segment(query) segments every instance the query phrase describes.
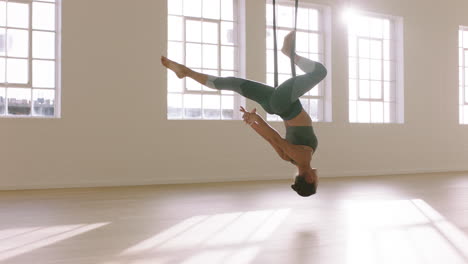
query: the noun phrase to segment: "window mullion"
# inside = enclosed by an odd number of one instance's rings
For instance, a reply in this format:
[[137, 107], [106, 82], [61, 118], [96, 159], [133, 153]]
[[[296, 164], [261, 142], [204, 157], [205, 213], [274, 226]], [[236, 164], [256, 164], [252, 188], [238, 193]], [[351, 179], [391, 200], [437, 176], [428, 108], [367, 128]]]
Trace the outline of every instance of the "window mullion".
[[33, 99], [34, 101], [32, 85], [33, 81], [33, 77], [32, 54], [32, 44], [33, 40], [32, 35], [33, 37], [32, 30], [32, 23], [33, 13], [32, 6], [32, 2], [28, 3], [29, 9], [29, 26], [28, 30], [29, 38], [29, 43], [28, 60], [28, 84], [31, 88], [31, 94], [30, 105], [31, 109], [30, 116], [34, 115], [33, 114]]

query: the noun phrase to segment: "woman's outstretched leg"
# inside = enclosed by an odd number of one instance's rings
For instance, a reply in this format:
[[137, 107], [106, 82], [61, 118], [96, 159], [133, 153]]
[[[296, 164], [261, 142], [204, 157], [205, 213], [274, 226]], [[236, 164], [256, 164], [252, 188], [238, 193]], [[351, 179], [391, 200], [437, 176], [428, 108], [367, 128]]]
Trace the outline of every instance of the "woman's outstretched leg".
[[272, 113], [268, 102], [269, 102], [270, 97], [275, 90], [274, 88], [261, 83], [256, 82], [249, 80], [233, 77], [217, 77], [197, 72], [183, 65], [170, 60], [163, 56], [162, 55], [161, 60], [163, 65], [174, 72], [178, 78], [182, 78], [189, 77], [203, 85], [204, 85], [213, 89], [233, 91], [260, 104], [268, 113]]

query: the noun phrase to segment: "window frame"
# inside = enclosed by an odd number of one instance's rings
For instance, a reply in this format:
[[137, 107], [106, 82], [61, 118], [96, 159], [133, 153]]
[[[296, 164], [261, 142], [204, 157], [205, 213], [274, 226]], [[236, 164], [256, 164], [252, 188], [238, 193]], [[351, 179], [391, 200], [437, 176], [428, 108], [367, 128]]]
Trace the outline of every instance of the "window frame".
[[[26, 30], [28, 31], [28, 57], [26, 58], [28, 62], [28, 81], [26, 84], [14, 83], [8, 83], [6, 79], [4, 83], [0, 83], [0, 88], [5, 89], [4, 99], [5, 101], [5, 113], [0, 115], [0, 119], [57, 119], [61, 118], [61, 98], [62, 78], [61, 74], [62, 50], [62, 0], [46, 1], [48, 0], [6, 0], [5, 3], [12, 2], [17, 3], [28, 4], [29, 18], [28, 28], [24, 28], [10, 27], [7, 25], [4, 26], [5, 30], [11, 29]], [[31, 111], [29, 115], [16, 115], [8, 114], [8, 89], [10, 88], [31, 89], [31, 96], [30, 103]], [[33, 82], [33, 60], [46, 61], [51, 61], [55, 62], [55, 88], [34, 87]], [[33, 32], [51, 32], [55, 33], [55, 50], [54, 59], [33, 58]], [[55, 30], [33, 29], [33, 3], [38, 3], [53, 4], [55, 7]], [[54, 90], [54, 116], [34, 115], [34, 90], [45, 90], [49, 91]], [[6, 54], [1, 58], [5, 58], [5, 62], [8, 58], [19, 59], [26, 59], [21, 57], [11, 57]], [[5, 78], [6, 78], [7, 67], [5, 63]], [[8, 18], [8, 12], [6, 12], [6, 21]]]
[[[348, 58], [348, 123], [355, 124], [404, 124], [404, 94], [403, 49], [403, 18], [390, 15], [363, 11], [357, 11], [352, 18], [356, 19], [356, 17], [362, 16], [371, 19], [380, 19], [389, 21], [389, 39], [384, 38], [386, 33], [382, 32], [382, 38], [361, 36], [356, 33], [353, 35], [348, 25], [346, 32], [348, 48], [347, 50]], [[369, 41], [369, 54], [371, 51], [371, 41], [389, 41], [389, 49], [388, 60], [385, 56], [385, 44], [382, 43], [381, 59], [373, 59], [370, 54], [369, 57], [360, 56], [360, 39]], [[369, 102], [369, 122], [359, 122], [358, 102]], [[372, 120], [372, 103], [379, 102], [383, 103], [382, 110], [382, 122], [377, 122]], [[381, 80], [373, 80], [371, 77], [371, 61], [376, 61], [380, 61], [381, 67]], [[361, 67], [360, 60], [369, 60], [369, 78], [365, 79], [360, 77], [360, 69]], [[369, 81], [369, 98], [362, 98], [360, 89], [361, 81]], [[380, 98], [372, 98], [372, 81], [376, 82], [380, 81]], [[351, 82], [353, 79], [356, 83], [356, 99], [352, 99], [351, 88]], [[351, 56], [351, 40], [352, 36], [356, 39], [354, 52], [355, 56]], [[385, 101], [385, 83], [389, 83], [389, 101]], [[387, 61], [389, 65], [389, 80], [385, 80], [385, 64]], [[385, 103], [389, 104], [389, 112], [388, 121], [386, 121], [385, 108]], [[355, 60], [355, 77], [352, 76], [351, 71], [352, 60]], [[351, 103], [356, 103], [354, 122], [351, 115], [353, 114]]]
[[[168, 30], [169, 32], [169, 20], [171, 16], [181, 18], [183, 25], [182, 40], [171, 40], [168, 31], [167, 45], [168, 54], [171, 43], [180, 43], [182, 46], [182, 61], [180, 63], [187, 65], [187, 55], [186, 57], [187, 44], [196, 44], [202, 46], [200, 56], [203, 61], [203, 45], [217, 45], [218, 60], [216, 69], [206, 68], [201, 65], [200, 68], [188, 66], [198, 72], [205, 73], [205, 71], [217, 71], [219, 76], [223, 76], [221, 72], [233, 72], [235, 77], [244, 77], [245, 73], [241, 57], [243, 53], [243, 33], [240, 29], [244, 18], [241, 8], [242, 0], [233, 0], [233, 21], [223, 19], [221, 9], [220, 11], [220, 19], [206, 18], [203, 17], [203, 0], [200, 0], [201, 6], [201, 17], [186, 16], [184, 13], [184, 0], [181, 0], [182, 10], [182, 14], [171, 14], [168, 9], [167, 15], [168, 23]], [[181, 80], [183, 88], [181, 92], [170, 91], [169, 86], [169, 79], [167, 82], [167, 95], [178, 94], [182, 97], [181, 117], [169, 117], [169, 99], [167, 99], [167, 105], [166, 120], [174, 121], [181, 120], [201, 120], [218, 121], [241, 120], [243, 115], [237, 110], [241, 106], [245, 105], [245, 99], [240, 95], [234, 92], [217, 90], [202, 86], [201, 90], [188, 90], [187, 85], [188, 77]], [[216, 44], [202, 42], [191, 42], [186, 40], [187, 25], [186, 21], [196, 21], [202, 23], [201, 39], [203, 39], [203, 22], [217, 23], [218, 27], [218, 39]], [[220, 100], [219, 111], [220, 111], [219, 118], [208, 118], [204, 117], [203, 97], [206, 95], [218, 95]], [[186, 108], [183, 101], [185, 95], [201, 95], [201, 100], [199, 109], [201, 113], [199, 118], [189, 118], [184, 115]], [[233, 23], [233, 30], [235, 33], [233, 45], [227, 45], [222, 43], [222, 22]], [[231, 47], [235, 49], [233, 56], [233, 69], [230, 70], [222, 68], [222, 47]], [[233, 115], [232, 119], [224, 119], [222, 112], [224, 110], [232, 110], [222, 108], [222, 100], [223, 96], [233, 96]], [[220, 0], [220, 10], [222, 7], [222, 1]], [[173, 74], [171, 71], [167, 74]]]

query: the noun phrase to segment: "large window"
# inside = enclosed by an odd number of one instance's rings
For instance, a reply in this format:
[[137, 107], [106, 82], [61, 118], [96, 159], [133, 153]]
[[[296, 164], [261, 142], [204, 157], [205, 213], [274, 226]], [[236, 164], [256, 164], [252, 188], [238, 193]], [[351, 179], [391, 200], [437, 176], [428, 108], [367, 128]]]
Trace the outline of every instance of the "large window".
[[[299, 55], [312, 60], [320, 62], [327, 66], [330, 59], [329, 50], [330, 43], [329, 28], [329, 10], [325, 7], [301, 3], [298, 10], [296, 42], [296, 50]], [[294, 20], [295, 12], [294, 2], [288, 1], [277, 1], [277, 26], [278, 52], [278, 62], [279, 84], [292, 77], [291, 76], [290, 59], [280, 52], [284, 38], [290, 31], [294, 30]], [[331, 82], [331, 70], [328, 66], [328, 77], [310, 91], [300, 98], [303, 108], [307, 111], [314, 121], [331, 121], [331, 94], [330, 90]], [[267, 21], [267, 83], [274, 87], [274, 58], [273, 35], [273, 8], [271, 0], [266, 7]], [[267, 114], [267, 120], [272, 121], [277, 121], [281, 120], [278, 116]], [[296, 68], [296, 74], [305, 74], [297, 66]]]
[[459, 29], [459, 114], [460, 124], [468, 124], [468, 27], [461, 26]]
[[60, 32], [59, 28], [60, 22], [60, 0], [9, 0], [0, 2], [0, 116], [33, 117], [50, 117], [59, 116], [59, 106], [60, 68], [59, 64], [60, 52]]
[[402, 41], [402, 24], [400, 19], [382, 15], [354, 13], [348, 17], [349, 71], [349, 122], [354, 123], [403, 123], [403, 98]]
[[[239, 76], [239, 71], [238, 16], [238, 6], [236, 0], [168, 0], [168, 57], [196, 71], [215, 76]], [[237, 110], [242, 100], [240, 96], [230, 91], [219, 91], [203, 86], [189, 78], [179, 79], [173, 73], [168, 71], [168, 119], [239, 119], [239, 114]]]

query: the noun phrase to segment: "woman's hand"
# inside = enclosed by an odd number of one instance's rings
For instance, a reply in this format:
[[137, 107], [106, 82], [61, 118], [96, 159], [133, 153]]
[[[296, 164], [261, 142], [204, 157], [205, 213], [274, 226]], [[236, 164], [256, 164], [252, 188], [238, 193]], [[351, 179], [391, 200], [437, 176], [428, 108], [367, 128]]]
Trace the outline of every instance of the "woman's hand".
[[256, 113], [256, 108], [255, 108], [250, 112], [249, 112], [241, 106], [240, 109], [240, 111], [244, 113], [242, 117], [245, 123], [249, 125], [252, 125], [257, 119], [258, 115]]

